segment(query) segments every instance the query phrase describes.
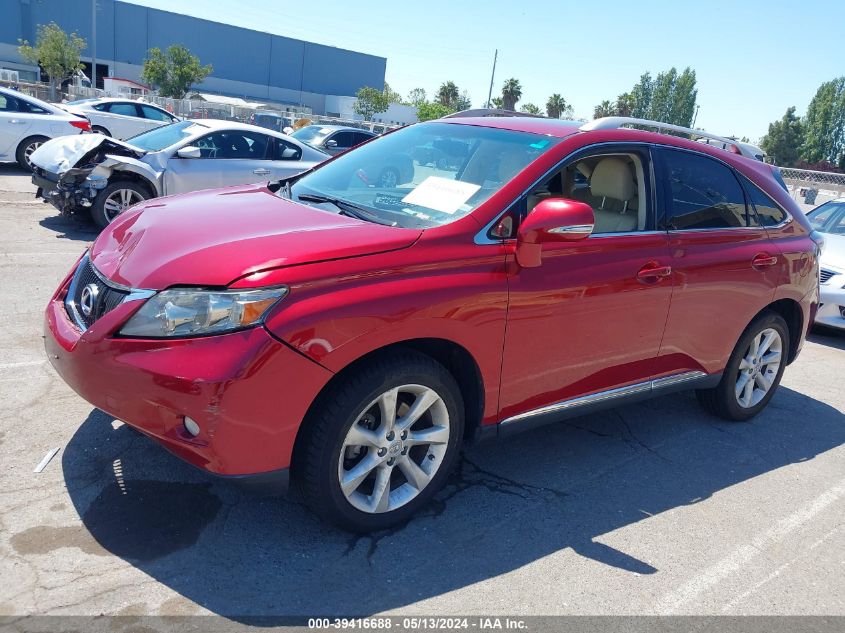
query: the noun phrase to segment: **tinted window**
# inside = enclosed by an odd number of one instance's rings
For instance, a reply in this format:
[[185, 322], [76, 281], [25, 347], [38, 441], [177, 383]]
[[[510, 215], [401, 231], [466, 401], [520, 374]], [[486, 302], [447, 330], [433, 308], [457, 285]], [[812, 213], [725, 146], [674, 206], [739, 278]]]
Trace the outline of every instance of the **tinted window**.
[[787, 219], [787, 214], [761, 190], [747, 179], [745, 181], [748, 194], [756, 212], [757, 219], [760, 225], [765, 226], [775, 226], [783, 222]]
[[96, 104], [92, 106], [95, 110], [102, 111], [108, 111], [108, 108], [109, 104], [107, 103], [99, 103], [101, 104]]
[[292, 144], [286, 142], [280, 139], [276, 139], [274, 156], [273, 157], [274, 160], [300, 160], [302, 153], [300, 148]]
[[828, 233], [845, 233], [845, 202], [838, 202], [832, 201], [821, 205], [808, 213], [807, 217], [814, 229], [821, 232]]
[[20, 99], [18, 101], [18, 107], [20, 112], [35, 114], [50, 114], [47, 110], [33, 103]]
[[128, 116], [137, 117], [139, 116], [135, 104], [119, 103], [110, 103], [108, 109], [109, 112], [114, 114]]
[[18, 112], [17, 100], [12, 97], [2, 94], [0, 94], [0, 111], [9, 112]]
[[354, 133], [348, 132], [338, 132], [332, 136], [329, 140], [335, 141], [338, 148], [349, 148], [356, 144], [355, 137]]
[[372, 135], [364, 133], [359, 132], [353, 134], [354, 137], [353, 142], [353, 146], [364, 142], [372, 138]]
[[265, 135], [247, 131], [226, 130], [210, 134], [199, 139], [195, 144], [201, 150], [202, 158], [225, 159], [265, 159], [269, 138]]
[[707, 157], [687, 152], [664, 149], [663, 153], [668, 185], [668, 190], [671, 197], [669, 210], [670, 216], [669, 227], [676, 230], [691, 229], [731, 228], [748, 226], [746, 205], [743, 191], [732, 171], [726, 166]]
[[142, 113], [143, 111], [144, 118], [152, 120], [161, 121], [169, 123], [172, 122], [172, 117], [167, 113], [155, 108], [145, 105], [141, 105]]

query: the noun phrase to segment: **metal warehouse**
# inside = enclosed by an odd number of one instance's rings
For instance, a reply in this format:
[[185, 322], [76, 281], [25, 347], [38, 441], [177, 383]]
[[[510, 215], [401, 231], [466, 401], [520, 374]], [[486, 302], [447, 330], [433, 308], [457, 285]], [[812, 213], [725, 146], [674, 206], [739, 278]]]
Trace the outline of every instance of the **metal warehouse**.
[[[149, 48], [183, 44], [205, 64], [213, 65], [213, 72], [197, 89], [250, 99], [305, 105], [320, 113], [339, 112], [360, 87], [368, 86], [383, 88], [386, 64], [385, 58], [332, 47], [145, 7], [117, 0], [97, 0], [96, 32], [97, 84], [101, 88], [103, 75], [139, 80], [143, 61]], [[0, 0], [0, 67], [19, 71], [21, 80], [36, 79], [38, 69], [21, 58], [17, 51], [20, 39], [35, 41], [38, 26], [53, 21], [67, 32], [75, 31], [89, 43], [82, 58], [89, 70], [92, 57], [92, 0]]]

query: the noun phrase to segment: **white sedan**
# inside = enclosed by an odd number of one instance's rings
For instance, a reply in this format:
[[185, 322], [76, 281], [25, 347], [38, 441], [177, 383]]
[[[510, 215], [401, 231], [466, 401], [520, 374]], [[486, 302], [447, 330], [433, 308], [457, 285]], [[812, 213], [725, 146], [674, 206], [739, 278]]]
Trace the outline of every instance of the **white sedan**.
[[845, 197], [822, 204], [808, 213], [807, 217], [815, 230], [822, 233], [825, 241], [820, 264], [820, 304], [815, 320], [816, 324], [837, 328], [845, 330]]
[[160, 107], [147, 103], [125, 99], [111, 98], [98, 98], [68, 102], [62, 105], [65, 110], [86, 117], [91, 123], [92, 131], [119, 139], [126, 139], [158, 127], [176, 122], [181, 120]]
[[150, 198], [204, 189], [285, 179], [307, 170], [328, 158], [326, 154], [281, 133], [257, 126], [222, 120], [203, 119], [183, 121], [155, 129], [125, 141], [94, 134], [52, 140], [42, 145], [32, 156], [33, 182], [38, 188], [37, 195], [50, 202], [63, 213], [89, 212], [96, 223], [102, 228], [132, 205]]
[[28, 170], [30, 166], [29, 157], [42, 143], [54, 137], [77, 134], [91, 130], [89, 121], [84, 116], [68, 112], [56, 106], [10, 89], [0, 88], [0, 161], [17, 161], [21, 167]]

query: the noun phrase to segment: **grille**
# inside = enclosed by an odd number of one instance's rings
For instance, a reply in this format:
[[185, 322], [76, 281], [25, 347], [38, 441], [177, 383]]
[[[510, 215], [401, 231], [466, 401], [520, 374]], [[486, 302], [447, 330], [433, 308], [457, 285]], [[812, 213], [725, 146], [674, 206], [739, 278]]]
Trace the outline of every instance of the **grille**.
[[832, 271], [824, 269], [820, 269], [820, 283], [827, 283], [830, 279], [835, 273]]
[[102, 316], [119, 305], [130, 292], [110, 286], [104, 282], [86, 256], [81, 262], [72, 280], [65, 303], [66, 310], [70, 316], [82, 330], [86, 330]]

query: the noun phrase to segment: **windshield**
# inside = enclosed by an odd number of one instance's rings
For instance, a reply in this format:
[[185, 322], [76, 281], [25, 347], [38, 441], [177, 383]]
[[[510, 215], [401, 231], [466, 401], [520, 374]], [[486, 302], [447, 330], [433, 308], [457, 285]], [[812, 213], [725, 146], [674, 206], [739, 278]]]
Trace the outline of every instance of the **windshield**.
[[845, 202], [833, 201], [821, 205], [808, 213], [807, 217], [814, 229], [820, 232], [834, 234], [845, 235]]
[[156, 128], [127, 139], [127, 143], [144, 150], [155, 152], [171, 146], [186, 138], [194, 135], [209, 128], [199, 123], [188, 120]]
[[292, 187], [293, 197], [312, 195], [337, 199], [363, 209], [386, 223], [409, 227], [429, 227], [447, 224], [470, 213], [499, 190], [526, 166], [557, 143], [559, 139], [538, 134], [469, 125], [434, 122], [413, 125], [381, 137], [348, 152], [301, 178]]
[[318, 143], [332, 131], [329, 129], [325, 129], [320, 126], [306, 126], [292, 133], [291, 136], [296, 139], [308, 144], [320, 144]]

